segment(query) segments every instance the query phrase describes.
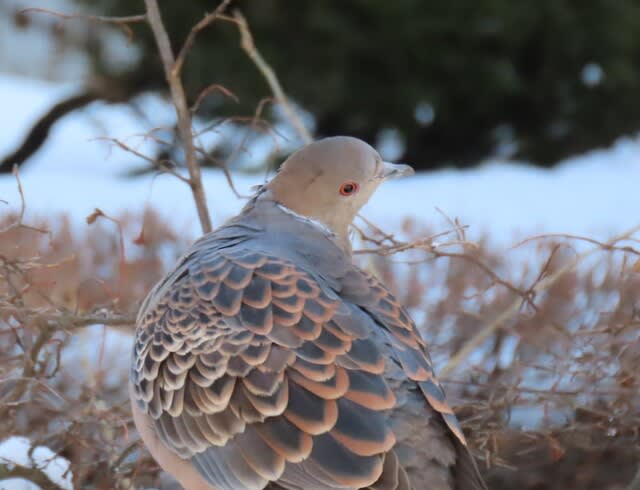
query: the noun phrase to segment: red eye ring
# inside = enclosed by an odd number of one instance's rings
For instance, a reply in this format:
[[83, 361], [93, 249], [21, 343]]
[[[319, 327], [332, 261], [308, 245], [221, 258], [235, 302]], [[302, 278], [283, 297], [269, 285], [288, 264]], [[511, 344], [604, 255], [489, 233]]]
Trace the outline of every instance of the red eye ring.
[[352, 195], [358, 192], [359, 188], [359, 184], [357, 182], [353, 181], [348, 181], [343, 183], [340, 187], [339, 191], [341, 195], [346, 196]]

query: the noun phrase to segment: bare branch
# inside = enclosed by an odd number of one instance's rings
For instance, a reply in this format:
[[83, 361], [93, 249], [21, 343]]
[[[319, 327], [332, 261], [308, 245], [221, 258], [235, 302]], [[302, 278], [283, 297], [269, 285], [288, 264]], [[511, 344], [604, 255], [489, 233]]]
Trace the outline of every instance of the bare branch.
[[18, 227], [31, 230], [36, 232], [46, 234], [50, 232], [47, 230], [32, 226], [26, 225], [23, 223], [24, 215], [26, 211], [26, 203], [23, 189], [21, 181], [19, 175], [18, 165], [14, 165], [12, 172], [15, 178], [20, 198], [20, 209], [18, 217], [16, 222], [10, 224], [0, 230], [0, 234], [5, 233], [13, 229]]
[[211, 233], [212, 227], [201, 176], [201, 172], [193, 139], [191, 114], [188, 106], [186, 97], [179, 73], [174, 69], [175, 61], [168, 35], [163, 24], [159, 8], [156, 0], [145, 0], [148, 21], [154, 34], [175, 108], [178, 120], [178, 127], [180, 136], [185, 152], [185, 159], [190, 177], [190, 183], [203, 233]]
[[[447, 376], [461, 364], [466, 358], [498, 329], [504, 326], [505, 323], [517, 315], [521, 306], [521, 298], [512, 303], [510, 307], [506, 309], [491, 323], [481, 330], [474, 336], [457, 352], [451, 357], [439, 374], [442, 376]], [[583, 253], [551, 275], [542, 280], [538, 283], [536, 288], [531, 290], [532, 294], [548, 289], [567, 273], [573, 270], [586, 258], [602, 250], [601, 246]], [[606, 244], [610, 247], [614, 246], [617, 242], [627, 239], [640, 230], [640, 227], [636, 227], [614, 238]]]
[[65, 19], [81, 19], [91, 21], [106, 23], [122, 24], [139, 23], [147, 21], [147, 16], [144, 14], [128, 16], [115, 17], [107, 16], [101, 16], [73, 13], [75, 14], [67, 14], [52, 10], [43, 8], [30, 7], [30, 8], [21, 9], [18, 14], [37, 13], [44, 13]]
[[201, 146], [196, 146], [196, 150], [207, 160], [216, 166], [222, 169], [223, 172], [228, 185], [236, 197], [240, 198], [244, 198], [248, 197], [240, 194], [236, 188], [233, 178], [227, 166], [224, 162], [220, 162], [213, 158], [213, 156]]
[[[132, 154], [141, 159], [149, 163], [153, 168], [158, 170], [161, 173], [167, 173], [175, 177], [186, 184], [190, 185], [190, 180], [179, 173], [168, 165], [163, 165], [163, 163], [175, 165], [174, 161], [168, 160], [161, 160], [155, 159], [146, 155], [120, 140], [116, 138], [104, 137], [94, 139], [107, 141], [115, 145], [125, 151]], [[161, 140], [152, 137], [158, 143]]]
[[198, 33], [207, 27], [217, 19], [219, 15], [221, 15], [232, 0], [223, 0], [214, 11], [205, 15], [203, 19], [194, 26], [189, 33], [181, 49], [176, 58], [172, 71], [173, 76], [179, 78], [181, 73], [182, 67], [187, 56], [192, 47]]
[[192, 114], [195, 114], [198, 110], [202, 102], [210, 93], [215, 92], [220, 92], [237, 103], [240, 102], [238, 98], [235, 94], [225, 87], [219, 84], [212, 84], [203, 89], [197, 97], [190, 110]]
[[26, 480], [41, 488], [62, 490], [60, 486], [53, 482], [45, 472], [38, 468], [30, 468], [18, 465], [0, 463], [0, 480], [17, 479], [21, 479]]
[[597, 246], [604, 250], [624, 252], [625, 253], [629, 253], [640, 256], [640, 251], [630, 246], [616, 246], [615, 244], [607, 243], [588, 237], [578, 235], [558, 233], [552, 233], [548, 234], [542, 234], [531, 237], [521, 241], [512, 246], [516, 248], [533, 241], [551, 238], [563, 238], [572, 240], [583, 241]]
[[49, 14], [64, 20], [80, 19], [92, 22], [114, 24], [123, 30], [128, 39], [131, 40], [134, 34], [128, 24], [145, 22], [147, 18], [146, 14], [119, 17], [99, 16], [73, 13], [75, 14], [67, 14], [52, 10], [43, 8], [26, 8], [19, 11], [20, 14], [37, 13], [42, 13]]
[[238, 26], [241, 36], [241, 46], [265, 78], [276, 100], [281, 106], [284, 111], [287, 118], [305, 143], [309, 143], [313, 140], [311, 135], [303, 123], [292, 107], [280, 84], [280, 83], [274, 71], [271, 67], [263, 58], [257, 49], [245, 18], [239, 10], [235, 10], [233, 14]]

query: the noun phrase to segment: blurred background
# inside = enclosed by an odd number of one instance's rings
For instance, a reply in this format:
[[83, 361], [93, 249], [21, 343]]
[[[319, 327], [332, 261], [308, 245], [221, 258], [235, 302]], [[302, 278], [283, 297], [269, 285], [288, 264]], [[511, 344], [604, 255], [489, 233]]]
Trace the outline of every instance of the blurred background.
[[[417, 0], [233, 0], [225, 12], [243, 12], [260, 53], [275, 72], [297, 115], [314, 138], [339, 134], [360, 137], [376, 147], [387, 160], [408, 162], [420, 172], [414, 177], [387, 183], [365, 208], [354, 236], [357, 262], [383, 278], [408, 307], [429, 344], [435, 364], [493, 490], [640, 490], [640, 259], [640, 0], [454, 0], [446, 3]], [[139, 444], [132, 426], [126, 391], [132, 319], [143, 296], [201, 232], [189, 187], [175, 175], [187, 175], [176, 120], [153, 34], [146, 23], [117, 24], [100, 22], [97, 16], [133, 16], [144, 13], [143, 0], [0, 0], [0, 489], [174, 488]], [[265, 77], [242, 49], [237, 25], [221, 18], [198, 34], [182, 70], [207, 201], [215, 228], [240, 209], [248, 197], [303, 140], [273, 95]], [[213, 0], [158, 1], [174, 52], [178, 52], [195, 24], [219, 5]]]
[[[455, 0], [446, 4], [416, 0], [381, 1], [335, 0], [291, 3], [284, 0], [261, 2], [247, 0], [234, 2], [244, 11], [262, 53], [279, 76], [290, 97], [312, 116], [316, 137], [347, 133], [378, 145], [388, 144], [387, 151], [421, 169], [473, 166], [490, 157], [514, 158], [549, 167], [568, 157], [612, 144], [618, 137], [635, 134], [640, 127], [640, 46], [637, 35], [640, 25], [640, 5], [635, 0], [597, 1], [545, 0], [529, 2]], [[142, 1], [116, 0], [2, 0], [1, 71], [48, 81], [81, 82], [88, 96], [69, 107], [69, 112], [95, 101], [130, 101], [144, 93], [162, 91], [165, 79], [152, 35], [144, 24], [133, 25], [128, 33], [108, 25], [75, 21], [64, 22], [47, 15], [21, 14], [19, 9], [29, 6], [106, 15], [131, 15], [142, 10]], [[236, 26], [223, 23], [200, 34], [184, 70], [184, 83], [192, 101], [209, 84], [221, 84], [237, 95], [237, 101], [219, 94], [201, 104], [201, 117], [210, 118], [252, 113], [260, 100], [271, 95], [268, 86], [239, 46]], [[193, 26], [214, 4], [208, 0], [187, 0], [183, 2], [162, 2], [166, 26], [175, 47], [180, 46]]]

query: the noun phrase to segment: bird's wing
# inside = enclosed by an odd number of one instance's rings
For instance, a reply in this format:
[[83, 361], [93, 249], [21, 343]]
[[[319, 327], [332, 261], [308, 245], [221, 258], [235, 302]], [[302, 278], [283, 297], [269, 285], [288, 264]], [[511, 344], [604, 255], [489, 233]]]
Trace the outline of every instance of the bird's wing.
[[[165, 445], [182, 458], [189, 460], [205, 479], [222, 490], [261, 489], [274, 480], [285, 489], [365, 488], [378, 480], [375, 489], [409, 489], [409, 482], [392, 449], [396, 440], [387, 422], [387, 411], [395, 405], [395, 397], [384, 379], [385, 357], [371, 335], [371, 319], [363, 310], [345, 301], [291, 261], [235, 247], [221, 251], [191, 255], [169, 282], [156, 289], [139, 316], [131, 378], [136, 405], [152, 418], [154, 429]], [[408, 369], [424, 387], [432, 404], [450, 420], [451, 412], [442, 402], [438, 384], [420, 370], [411, 354], [403, 354]], [[450, 421], [460, 438], [459, 427]]]
[[487, 488], [480, 474], [475, 461], [469, 450], [460, 423], [446, 399], [444, 390], [435, 375], [426, 344], [420, 335], [415, 324], [402, 304], [373, 276], [356, 269], [344, 279], [343, 294], [368, 313], [385, 332], [396, 358], [401, 365], [408, 378], [416, 382], [430, 407], [440, 414], [453, 439], [457, 458], [456, 464], [453, 470], [456, 490], [483, 490]]

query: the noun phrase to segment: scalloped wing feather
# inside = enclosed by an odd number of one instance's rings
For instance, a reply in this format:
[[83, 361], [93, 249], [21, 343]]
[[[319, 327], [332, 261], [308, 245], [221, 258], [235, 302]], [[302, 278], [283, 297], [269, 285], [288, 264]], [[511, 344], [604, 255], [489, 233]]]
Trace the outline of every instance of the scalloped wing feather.
[[260, 490], [275, 481], [279, 488], [410, 489], [409, 479], [393, 449], [397, 439], [386, 421], [397, 400], [384, 377], [387, 358], [371, 333], [372, 318], [386, 330], [396, 356], [408, 377], [417, 383], [430, 406], [440, 414], [456, 440], [467, 450], [463, 434], [432, 371], [425, 347], [407, 313], [375, 279], [353, 270], [361, 279], [357, 294], [365, 295], [350, 302], [348, 286], [340, 296], [293, 263], [271, 255], [236, 247], [220, 251], [192, 254], [183, 260], [171, 277], [152, 290], [139, 316], [131, 375], [135, 404], [152, 418], [154, 429], [165, 445], [181, 458], [189, 460], [202, 476], [215, 487], [225, 490], [243, 488]]

